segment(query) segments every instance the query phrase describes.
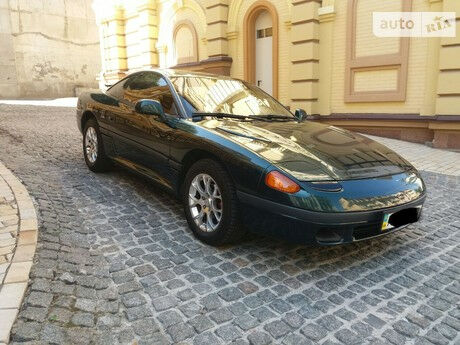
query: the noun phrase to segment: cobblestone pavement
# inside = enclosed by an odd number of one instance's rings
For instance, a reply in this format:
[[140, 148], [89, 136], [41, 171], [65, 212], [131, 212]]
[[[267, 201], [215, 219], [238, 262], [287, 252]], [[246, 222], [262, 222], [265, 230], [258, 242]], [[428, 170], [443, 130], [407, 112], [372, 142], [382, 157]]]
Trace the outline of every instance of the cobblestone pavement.
[[0, 105], [0, 158], [25, 184], [36, 203], [39, 215], [39, 240], [31, 280], [24, 303], [12, 332], [12, 343], [58, 343], [131, 344], [136, 340], [141, 344], [271, 344], [411, 344], [455, 344], [460, 342], [460, 216], [460, 177], [423, 172], [429, 193], [422, 221], [403, 230], [380, 239], [343, 246], [320, 248], [292, 245], [268, 238], [250, 236], [240, 244], [217, 249], [203, 245], [192, 237], [179, 204], [154, 186], [122, 170], [97, 175], [89, 172], [84, 163], [81, 152], [81, 138], [76, 128], [73, 109], [43, 107]]

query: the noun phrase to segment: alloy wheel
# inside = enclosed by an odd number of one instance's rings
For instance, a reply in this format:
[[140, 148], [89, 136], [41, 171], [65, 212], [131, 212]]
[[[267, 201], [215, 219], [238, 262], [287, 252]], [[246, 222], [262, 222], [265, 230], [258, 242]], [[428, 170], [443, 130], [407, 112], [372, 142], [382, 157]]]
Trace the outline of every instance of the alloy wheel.
[[210, 175], [202, 173], [197, 175], [192, 181], [189, 190], [189, 204], [190, 212], [195, 223], [203, 232], [211, 232], [215, 231], [221, 222], [223, 211], [223, 205], [221, 192], [219, 187], [215, 181]]
[[92, 127], [88, 127], [85, 137], [85, 150], [86, 156], [88, 160], [92, 165], [96, 162], [98, 153], [98, 140], [96, 130]]

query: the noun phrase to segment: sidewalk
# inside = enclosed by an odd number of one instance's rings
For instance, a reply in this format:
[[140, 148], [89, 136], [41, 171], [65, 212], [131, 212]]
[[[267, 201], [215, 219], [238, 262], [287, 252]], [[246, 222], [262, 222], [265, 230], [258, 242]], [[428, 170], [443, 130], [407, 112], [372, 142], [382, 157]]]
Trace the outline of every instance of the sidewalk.
[[0, 104], [15, 105], [23, 105], [44, 106], [63, 107], [67, 107], [76, 108], [78, 99], [75, 97], [68, 97], [66, 98], [61, 98], [45, 100], [0, 100]]
[[26, 290], [33, 259], [37, 243], [37, 219], [34, 206], [28, 193], [22, 183], [0, 162], [0, 321], [0, 344], [8, 343], [11, 328], [15, 320]]
[[418, 169], [418, 170], [455, 176], [460, 176], [460, 152], [457, 152], [433, 148], [424, 145], [393, 139], [366, 135], [369, 137], [387, 146], [406, 159]]

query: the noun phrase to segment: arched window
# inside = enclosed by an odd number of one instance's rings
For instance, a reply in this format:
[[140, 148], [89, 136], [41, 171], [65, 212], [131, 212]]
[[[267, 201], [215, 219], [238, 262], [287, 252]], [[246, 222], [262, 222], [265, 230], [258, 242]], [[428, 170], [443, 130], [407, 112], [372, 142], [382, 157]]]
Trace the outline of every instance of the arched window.
[[182, 64], [198, 62], [198, 40], [196, 31], [194, 25], [189, 21], [182, 21], [177, 23], [174, 32], [174, 48], [175, 60], [178, 65]]

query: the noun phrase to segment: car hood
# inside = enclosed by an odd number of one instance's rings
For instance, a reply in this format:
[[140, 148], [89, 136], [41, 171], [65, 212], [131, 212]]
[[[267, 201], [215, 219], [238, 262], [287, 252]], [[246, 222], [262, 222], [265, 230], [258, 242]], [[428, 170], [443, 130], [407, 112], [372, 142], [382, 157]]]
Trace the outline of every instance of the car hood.
[[344, 180], [370, 178], [391, 175], [403, 172], [414, 168], [408, 162], [386, 147], [364, 136], [336, 127], [310, 121], [305, 121], [300, 123], [293, 121], [286, 122], [276, 121], [271, 122], [259, 121], [241, 121], [230, 119], [212, 119], [201, 122], [204, 127], [214, 130], [254, 152], [279, 168], [289, 173], [300, 181], [307, 181]]

